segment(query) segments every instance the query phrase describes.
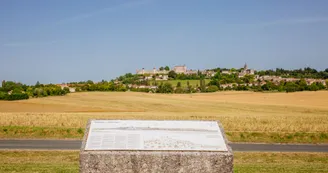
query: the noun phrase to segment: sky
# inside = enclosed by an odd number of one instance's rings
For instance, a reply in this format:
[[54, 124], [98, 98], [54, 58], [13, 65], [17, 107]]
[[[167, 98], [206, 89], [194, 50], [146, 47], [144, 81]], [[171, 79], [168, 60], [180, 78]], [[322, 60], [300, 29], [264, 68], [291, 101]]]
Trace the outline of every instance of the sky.
[[110, 80], [126, 73], [135, 73], [138, 68], [151, 69], [155, 67], [166, 66], [185, 65], [190, 69], [201, 69], [221, 67], [230, 68], [241, 68], [246, 62], [249, 67], [257, 70], [278, 68], [293, 69], [309, 67], [321, 70], [328, 68], [328, 1], [324, 0], [246, 0], [132, 0], [99, 0], [95, 1], [85, 0], [30, 0], [26, 1], [18, 0], [0, 0], [0, 80], [10, 80], [34, 85], [38, 80], [42, 83], [58, 83], [91, 80], [98, 81], [103, 80]]

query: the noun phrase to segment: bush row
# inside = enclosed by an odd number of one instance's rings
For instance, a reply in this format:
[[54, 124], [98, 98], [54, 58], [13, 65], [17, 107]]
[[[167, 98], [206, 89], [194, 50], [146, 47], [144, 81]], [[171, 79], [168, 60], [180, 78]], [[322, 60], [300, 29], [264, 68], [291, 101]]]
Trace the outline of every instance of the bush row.
[[28, 94], [24, 93], [14, 93], [10, 94], [2, 92], [0, 92], [0, 100], [20, 100], [29, 99], [29, 98]]

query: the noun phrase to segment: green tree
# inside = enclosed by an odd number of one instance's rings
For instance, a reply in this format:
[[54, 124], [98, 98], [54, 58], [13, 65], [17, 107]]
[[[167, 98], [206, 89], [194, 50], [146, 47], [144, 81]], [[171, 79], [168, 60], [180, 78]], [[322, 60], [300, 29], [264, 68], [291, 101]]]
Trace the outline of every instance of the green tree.
[[171, 69], [167, 66], [166, 65], [164, 69], [167, 71], [169, 71]]
[[6, 92], [4, 92], [0, 91], [0, 100], [6, 100], [6, 99], [8, 95]]
[[4, 92], [8, 92], [18, 88], [19, 90], [23, 90], [20, 84], [16, 83], [12, 81], [6, 81], [3, 85], [2, 83], [3, 87], [2, 85], [2, 89]]
[[320, 82], [316, 83], [316, 84], [319, 90], [322, 90], [326, 88], [327, 87], [323, 86], [325, 85]]
[[175, 89], [175, 93], [184, 93], [184, 89], [180, 87], [178, 87]]
[[33, 96], [33, 88], [32, 87], [28, 87], [26, 90], [26, 92], [29, 96]]
[[306, 79], [300, 79], [302, 80], [298, 81], [298, 84], [300, 88], [300, 91], [308, 90], [308, 86], [306, 81], [304, 80]]
[[192, 92], [192, 87], [189, 82], [188, 80], [187, 83], [187, 90], [188, 92]]
[[51, 94], [48, 94], [49, 89], [46, 87], [43, 88], [43, 94], [42, 92], [43, 97], [46, 97]]
[[213, 78], [216, 79], [220, 79], [221, 77], [221, 75], [220, 71], [217, 71]]
[[35, 85], [35, 87], [40, 87], [40, 82], [38, 80]]
[[177, 76], [176, 72], [172, 70], [172, 71], [169, 72], [168, 75], [169, 78], [175, 79]]
[[176, 87], [181, 87], [181, 82], [178, 82]]
[[127, 91], [127, 89], [125, 85], [119, 84], [120, 85], [116, 85], [116, 91], [123, 91], [121, 92]]
[[83, 85], [81, 88], [82, 91], [89, 91], [89, 85]]
[[91, 80], [89, 80], [85, 83], [92, 85], [90, 84], [94, 84], [95, 83]]
[[151, 84], [154, 86], [158, 86], [158, 85], [157, 81], [155, 81]]
[[33, 96], [36, 97], [42, 97], [43, 95], [43, 89], [37, 88], [35, 88], [33, 92]]
[[287, 92], [294, 92], [299, 91], [299, 87], [296, 83], [292, 82], [287, 82], [285, 86], [286, 93]]
[[244, 83], [250, 84], [248, 83], [253, 83], [255, 78], [254, 79], [254, 75], [245, 75], [243, 78]]
[[315, 91], [319, 90], [319, 88], [316, 83], [312, 83], [309, 87], [310, 92], [311, 91]]
[[27, 99], [30, 97], [25, 93], [11, 93], [13, 94], [7, 95], [6, 100], [20, 100]]
[[81, 88], [80, 87], [76, 87], [75, 90], [76, 92], [80, 92], [81, 90]]
[[280, 93], [281, 92], [285, 91], [285, 81], [280, 81], [280, 82], [277, 87], [277, 89]]
[[22, 90], [18, 88], [14, 88], [12, 93], [22, 93]]
[[261, 89], [265, 91], [269, 91], [270, 90], [270, 86], [267, 84], [265, 84], [261, 86]]
[[200, 79], [200, 88], [201, 92], [206, 92], [206, 88], [205, 81], [202, 77], [202, 79]]
[[187, 77], [187, 75], [186, 75], [182, 73], [183, 74], [177, 74], [176, 79], [185, 80]]
[[159, 70], [162, 71], [164, 70], [164, 67], [160, 67]]
[[236, 88], [237, 91], [244, 91], [249, 89], [248, 86], [244, 85], [238, 85]]
[[163, 83], [165, 84], [161, 83], [158, 87], [158, 88], [157, 92], [162, 93], [172, 93], [173, 92], [173, 88], [171, 83]]

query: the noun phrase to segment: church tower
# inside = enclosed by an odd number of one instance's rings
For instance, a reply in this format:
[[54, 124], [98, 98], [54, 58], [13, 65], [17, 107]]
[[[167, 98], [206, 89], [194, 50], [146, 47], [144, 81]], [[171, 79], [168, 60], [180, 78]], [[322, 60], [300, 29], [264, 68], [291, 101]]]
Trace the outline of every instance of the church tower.
[[244, 69], [245, 70], [249, 69], [248, 68], [247, 64], [245, 62]]

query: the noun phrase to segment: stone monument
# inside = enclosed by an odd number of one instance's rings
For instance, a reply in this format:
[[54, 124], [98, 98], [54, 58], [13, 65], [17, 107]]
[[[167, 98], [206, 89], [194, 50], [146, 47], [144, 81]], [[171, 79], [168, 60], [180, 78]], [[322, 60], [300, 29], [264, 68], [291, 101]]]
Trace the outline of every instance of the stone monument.
[[220, 123], [215, 121], [166, 121], [120, 120], [90, 120], [87, 125], [86, 131], [84, 136], [80, 153], [80, 172], [85, 173], [107, 172], [108, 173], [205, 173], [229, 173], [233, 172], [233, 154], [231, 148], [227, 145], [227, 141]]

